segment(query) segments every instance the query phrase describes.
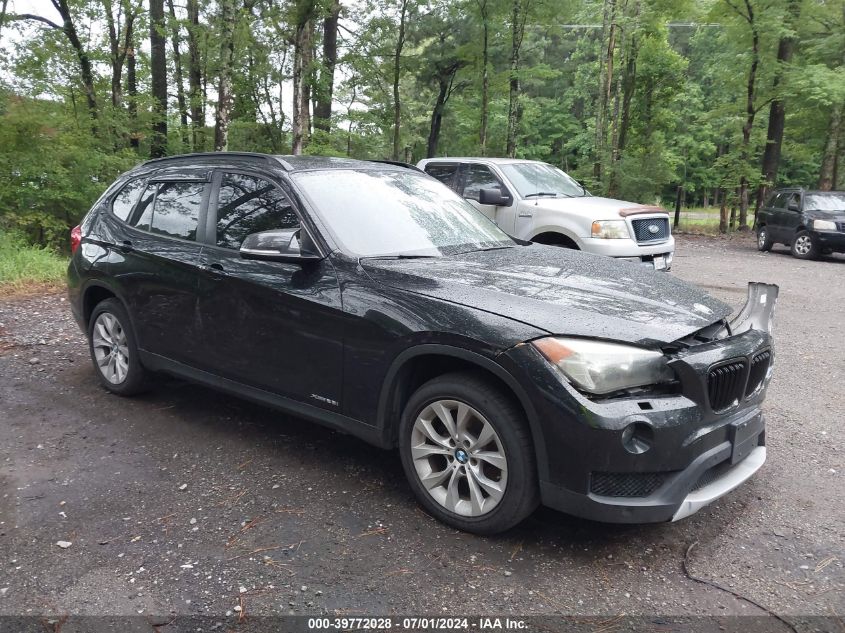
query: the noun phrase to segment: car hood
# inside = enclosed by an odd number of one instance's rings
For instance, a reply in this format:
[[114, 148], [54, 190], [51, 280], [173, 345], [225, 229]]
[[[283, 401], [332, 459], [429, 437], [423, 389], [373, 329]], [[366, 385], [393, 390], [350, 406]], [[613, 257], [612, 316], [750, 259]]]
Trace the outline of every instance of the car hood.
[[667, 273], [652, 271], [641, 264], [550, 246], [533, 244], [496, 250], [480, 251], [433, 259], [361, 259], [361, 265], [375, 282], [514, 319], [553, 334], [599, 338], [653, 346], [669, 343], [692, 333], [728, 316], [732, 308]]
[[809, 210], [805, 212], [807, 216], [813, 219], [829, 220], [834, 221], [845, 221], [845, 210]]
[[[619, 217], [619, 211], [623, 209], [632, 209], [641, 208], [645, 211], [650, 211], [654, 208], [645, 205], [614, 199], [595, 196], [585, 196], [583, 197], [565, 197], [553, 198], [545, 197], [534, 199], [523, 200], [521, 206], [530, 205], [549, 210], [580, 214], [593, 219], [615, 219]], [[655, 209], [654, 213], [662, 213]]]

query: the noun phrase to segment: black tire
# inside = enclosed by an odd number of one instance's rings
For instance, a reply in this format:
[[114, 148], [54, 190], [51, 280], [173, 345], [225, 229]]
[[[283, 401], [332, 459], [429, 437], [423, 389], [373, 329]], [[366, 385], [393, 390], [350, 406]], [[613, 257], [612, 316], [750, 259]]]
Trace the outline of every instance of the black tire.
[[757, 249], [764, 252], [770, 251], [773, 245], [773, 241], [772, 241], [766, 225], [762, 225], [757, 228]]
[[[95, 371], [101, 383], [108, 391], [123, 396], [130, 396], [143, 392], [149, 388], [149, 375], [140, 362], [138, 350], [127, 312], [120, 301], [114, 298], [109, 298], [96, 305], [91, 315], [88, 326], [88, 337], [89, 351]], [[98, 361], [95, 351], [95, 326], [102, 315], [107, 315], [116, 320], [120, 332], [125, 338], [125, 345], [120, 346], [127, 352], [123, 356], [128, 358], [125, 375], [119, 382], [114, 382], [106, 376]]]
[[791, 252], [794, 257], [801, 259], [809, 260], [818, 258], [820, 253], [820, 247], [815, 237], [808, 230], [802, 230], [797, 233], [791, 244]]
[[[495, 534], [509, 529], [524, 520], [539, 505], [539, 496], [534, 449], [525, 415], [519, 406], [496, 386], [472, 372], [446, 374], [431, 380], [420, 387], [411, 397], [404, 410], [400, 424], [400, 455], [405, 474], [419, 502], [428, 513], [443, 522], [460, 530], [483, 535]], [[507, 475], [504, 493], [491, 510], [478, 516], [465, 516], [449, 510], [432, 496], [421, 482], [411, 453], [414, 425], [418, 416], [430, 405], [441, 400], [449, 400], [468, 405], [484, 417], [498, 436], [506, 459]], [[464, 479], [469, 479], [470, 462], [464, 462]], [[453, 456], [451, 464], [460, 469]], [[479, 464], [479, 460], [471, 459], [472, 463]]]

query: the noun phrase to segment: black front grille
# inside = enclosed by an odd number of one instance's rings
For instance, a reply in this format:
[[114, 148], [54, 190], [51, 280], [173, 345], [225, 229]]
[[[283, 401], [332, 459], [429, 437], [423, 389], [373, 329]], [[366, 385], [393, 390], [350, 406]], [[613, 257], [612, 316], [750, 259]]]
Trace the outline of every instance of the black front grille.
[[668, 218], [652, 218], [650, 219], [633, 219], [631, 222], [637, 242], [649, 242], [669, 239], [669, 223]]
[[764, 381], [768, 371], [769, 366], [771, 362], [771, 352], [767, 350], [758, 353], [752, 358], [750, 368], [748, 382], [745, 394], [747, 397], [757, 391]]
[[646, 497], [656, 491], [674, 472], [625, 473], [592, 472], [591, 477], [591, 492], [597, 495], [613, 497]]
[[743, 359], [728, 362], [711, 369], [708, 374], [708, 394], [711, 407], [714, 411], [720, 411], [726, 409], [743, 396], [746, 379], [747, 362]]

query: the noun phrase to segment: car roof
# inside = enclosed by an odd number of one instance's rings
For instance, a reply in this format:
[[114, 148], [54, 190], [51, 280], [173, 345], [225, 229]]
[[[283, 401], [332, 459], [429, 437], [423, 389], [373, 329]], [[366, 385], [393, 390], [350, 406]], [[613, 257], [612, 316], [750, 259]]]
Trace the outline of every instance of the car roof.
[[313, 170], [342, 169], [395, 170], [404, 168], [419, 171], [415, 166], [397, 161], [379, 160], [361, 160], [339, 157], [300, 155], [276, 155], [248, 152], [208, 152], [177, 155], [148, 160], [140, 165], [139, 168], [208, 166], [214, 164], [263, 166], [293, 172]]
[[419, 162], [427, 164], [431, 163], [452, 162], [482, 163], [501, 164], [530, 163], [542, 163], [543, 161], [532, 160], [501, 157], [440, 157], [425, 159]]

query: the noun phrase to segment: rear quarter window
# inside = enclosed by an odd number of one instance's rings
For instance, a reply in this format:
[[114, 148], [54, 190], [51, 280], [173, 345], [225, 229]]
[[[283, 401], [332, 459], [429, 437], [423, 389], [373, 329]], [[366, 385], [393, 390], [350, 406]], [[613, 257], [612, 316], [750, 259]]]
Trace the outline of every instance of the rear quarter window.
[[111, 208], [113, 214], [123, 221], [128, 221], [130, 215], [141, 195], [145, 187], [146, 182], [142, 179], [134, 179], [125, 184], [118, 194], [114, 197]]

